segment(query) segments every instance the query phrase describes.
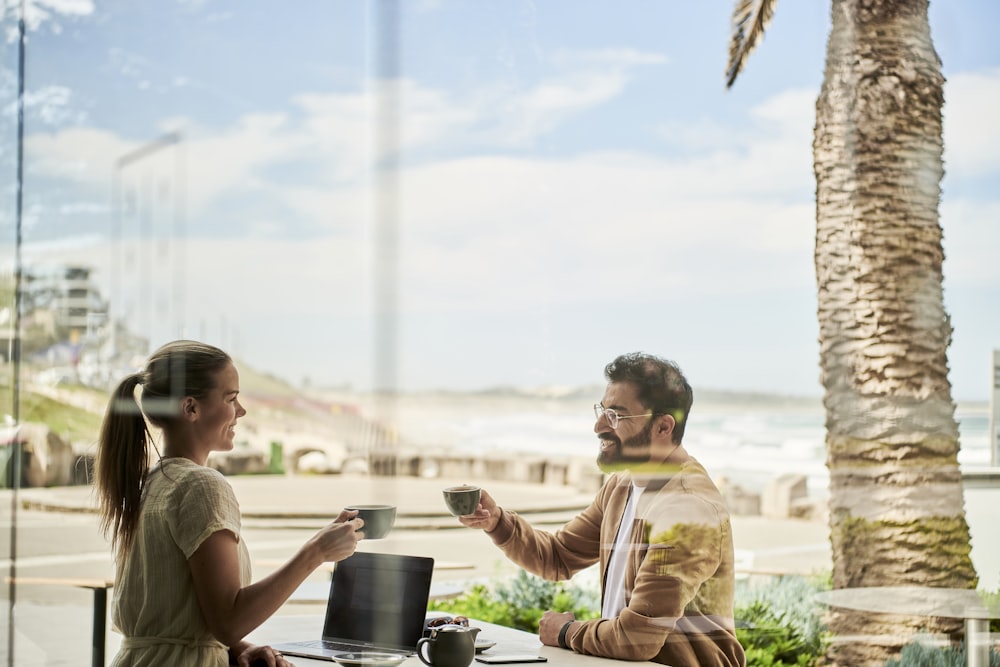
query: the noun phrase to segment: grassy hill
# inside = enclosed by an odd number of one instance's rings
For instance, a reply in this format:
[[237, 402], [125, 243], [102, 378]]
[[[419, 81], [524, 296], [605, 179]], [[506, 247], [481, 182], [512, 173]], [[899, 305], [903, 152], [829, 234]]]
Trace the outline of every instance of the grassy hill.
[[301, 397], [301, 392], [284, 380], [272, 374], [259, 371], [237, 358], [235, 364], [239, 371], [241, 395], [267, 400], [286, 399], [294, 399]]
[[[102, 414], [29, 391], [20, 391], [19, 416], [20, 422], [38, 422], [47, 424], [54, 432], [71, 442], [83, 441], [88, 442], [96, 441]], [[13, 398], [10, 385], [0, 385], [0, 414], [12, 417], [13, 407]], [[90, 393], [96, 391], [79, 386], [75, 391]]]

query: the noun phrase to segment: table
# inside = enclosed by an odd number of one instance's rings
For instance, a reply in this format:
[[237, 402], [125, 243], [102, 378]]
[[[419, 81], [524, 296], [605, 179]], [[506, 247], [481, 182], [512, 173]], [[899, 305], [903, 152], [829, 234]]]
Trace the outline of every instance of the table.
[[114, 581], [110, 579], [102, 579], [35, 577], [26, 577], [18, 576], [13, 578], [7, 576], [6, 581], [18, 585], [47, 585], [68, 586], [89, 589], [93, 591], [92, 650], [92, 667], [105, 667], [107, 602], [107, 591], [114, 586]]
[[838, 589], [818, 593], [815, 597], [819, 602], [831, 606], [874, 613], [963, 619], [965, 624], [967, 665], [971, 667], [989, 667], [989, 619], [1000, 618], [1000, 609], [986, 607], [976, 590], [909, 586], [887, 586]]
[[[568, 650], [542, 645], [536, 634], [494, 624], [470, 619], [470, 626], [482, 628], [477, 639], [494, 641], [498, 643], [485, 653], [490, 654], [515, 653], [538, 654], [547, 657], [546, 667], [622, 667], [623, 661], [578, 654]], [[279, 642], [318, 639], [322, 635], [323, 615], [298, 615], [283, 613], [272, 617], [248, 636], [246, 640], [258, 644], [274, 644]], [[333, 662], [296, 657], [288, 658], [298, 667], [339, 667]], [[403, 662], [399, 667], [426, 667], [418, 657], [412, 656]], [[629, 667], [665, 667], [651, 662], [628, 662]], [[486, 667], [474, 661], [471, 667]]]

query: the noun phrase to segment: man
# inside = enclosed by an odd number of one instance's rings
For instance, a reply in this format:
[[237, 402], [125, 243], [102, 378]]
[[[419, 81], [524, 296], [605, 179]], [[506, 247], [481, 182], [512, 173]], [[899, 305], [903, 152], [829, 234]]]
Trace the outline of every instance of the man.
[[508, 558], [527, 570], [548, 580], [563, 580], [598, 562], [602, 584], [602, 618], [577, 622], [572, 613], [545, 612], [538, 627], [541, 642], [580, 653], [627, 660], [651, 660], [676, 667], [744, 666], [747, 658], [736, 638], [733, 619], [734, 557], [730, 518], [724, 500], [704, 468], [685, 449], [681, 442], [693, 399], [692, 389], [675, 363], [639, 352], [618, 357], [604, 368], [608, 383], [601, 403], [595, 405], [595, 431], [600, 442], [599, 467], [609, 475], [591, 505], [555, 533], [537, 530], [515, 513], [503, 510], [485, 490], [475, 513], [458, 519], [466, 526], [483, 529]]

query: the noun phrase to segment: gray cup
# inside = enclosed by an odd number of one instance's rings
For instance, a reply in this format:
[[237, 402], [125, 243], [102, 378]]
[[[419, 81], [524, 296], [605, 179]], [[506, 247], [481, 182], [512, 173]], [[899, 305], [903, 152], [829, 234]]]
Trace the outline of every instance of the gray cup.
[[358, 517], [364, 520], [365, 524], [361, 530], [365, 533], [365, 539], [379, 539], [385, 537], [393, 527], [396, 514], [396, 507], [391, 505], [368, 504], [348, 505], [346, 510], [358, 510]]
[[481, 491], [480, 487], [471, 485], [461, 485], [446, 488], [443, 491], [444, 500], [450, 511], [454, 516], [459, 516], [468, 515], [474, 513], [480, 501], [481, 495]]

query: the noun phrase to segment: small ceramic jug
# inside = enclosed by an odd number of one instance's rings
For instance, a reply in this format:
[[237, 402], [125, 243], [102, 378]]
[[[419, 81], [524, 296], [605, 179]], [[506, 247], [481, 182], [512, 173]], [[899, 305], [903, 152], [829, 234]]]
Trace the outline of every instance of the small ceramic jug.
[[455, 625], [446, 625], [433, 630], [430, 637], [422, 638], [417, 643], [417, 654], [421, 661], [429, 667], [468, 667], [473, 661], [475, 654], [475, 640], [481, 628], [466, 627]]

